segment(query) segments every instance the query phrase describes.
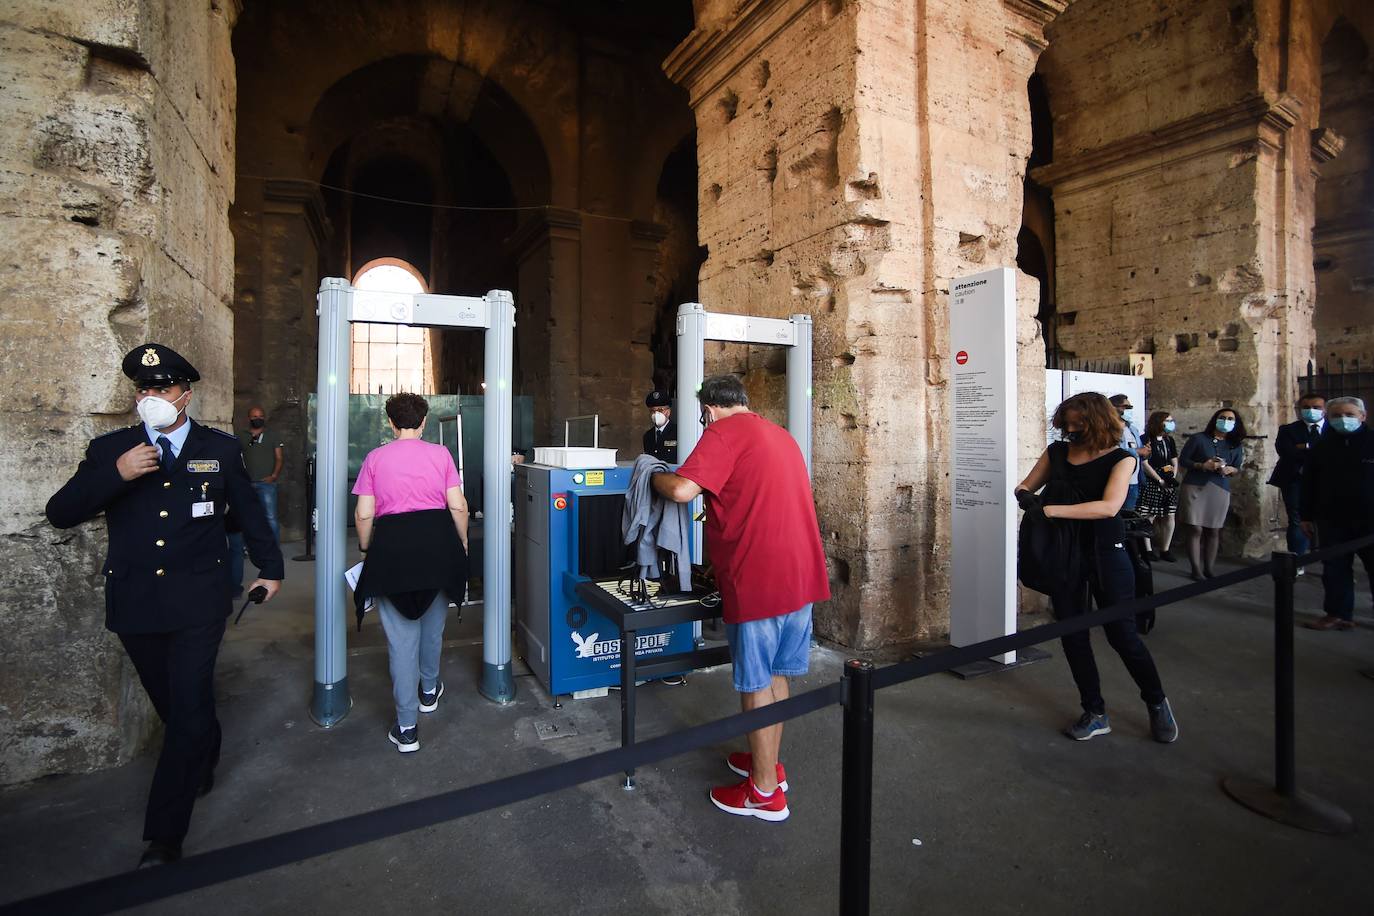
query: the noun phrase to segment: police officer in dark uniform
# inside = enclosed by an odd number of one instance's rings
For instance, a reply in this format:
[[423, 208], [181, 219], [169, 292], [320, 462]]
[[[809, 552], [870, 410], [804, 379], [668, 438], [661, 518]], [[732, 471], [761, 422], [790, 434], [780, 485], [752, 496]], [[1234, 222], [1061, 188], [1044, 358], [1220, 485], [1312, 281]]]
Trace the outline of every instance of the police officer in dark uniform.
[[645, 403], [650, 410], [653, 424], [643, 435], [643, 452], [670, 464], [677, 464], [677, 435], [675, 422], [671, 416], [671, 400], [664, 390], [655, 389], [646, 396]]
[[47, 502], [46, 516], [56, 528], [72, 528], [104, 512], [109, 542], [105, 565], [106, 627], [119, 637], [166, 729], [147, 804], [144, 837], [149, 842], [138, 867], [177, 861], [196, 796], [210, 791], [221, 738], [213, 690], [215, 660], [231, 607], [226, 561], [225, 511], [231, 506], [261, 577], [249, 588], [263, 586], [268, 600], [277, 592], [284, 574], [283, 559], [245, 469], [238, 437], [196, 423], [186, 415], [192, 384], [201, 378], [193, 366], [168, 346], [148, 342], [127, 354], [121, 368], [136, 386], [139, 424], [92, 439], [75, 475]]

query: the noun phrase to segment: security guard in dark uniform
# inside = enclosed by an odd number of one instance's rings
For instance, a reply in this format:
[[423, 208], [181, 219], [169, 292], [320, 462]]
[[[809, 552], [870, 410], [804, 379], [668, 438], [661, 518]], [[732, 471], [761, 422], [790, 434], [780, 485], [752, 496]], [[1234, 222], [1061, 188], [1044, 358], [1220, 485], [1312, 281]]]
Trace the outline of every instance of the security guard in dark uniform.
[[148, 342], [127, 354], [121, 367], [137, 388], [137, 412], [143, 422], [93, 439], [74, 476], [47, 502], [46, 516], [56, 528], [72, 528], [104, 512], [109, 542], [105, 566], [106, 627], [119, 637], [166, 729], [147, 804], [144, 837], [149, 843], [139, 867], [178, 860], [196, 796], [210, 790], [221, 738], [213, 690], [214, 666], [231, 604], [226, 562], [225, 514], [229, 506], [240, 521], [250, 555], [262, 575], [251, 587], [263, 586], [270, 600], [284, 575], [283, 559], [245, 469], [238, 437], [196, 423], [184, 413], [199, 373], [170, 347]]
[[677, 435], [675, 422], [671, 416], [671, 400], [665, 391], [655, 389], [646, 396], [645, 403], [650, 410], [654, 425], [643, 434], [643, 452], [671, 464], [677, 464]]

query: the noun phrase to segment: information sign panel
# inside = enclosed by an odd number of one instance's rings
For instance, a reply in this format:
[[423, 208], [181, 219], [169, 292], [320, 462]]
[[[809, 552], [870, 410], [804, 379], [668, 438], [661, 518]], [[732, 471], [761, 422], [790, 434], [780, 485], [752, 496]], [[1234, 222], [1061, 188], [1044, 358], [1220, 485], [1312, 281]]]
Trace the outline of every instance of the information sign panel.
[[[1016, 632], [1016, 507], [1010, 491], [1015, 484], [1017, 429], [1016, 424], [1015, 269], [1000, 268], [953, 280], [950, 293], [951, 414], [953, 418], [951, 604], [951, 644], [962, 646]], [[1014, 652], [993, 657], [1006, 665], [1016, 661]]]

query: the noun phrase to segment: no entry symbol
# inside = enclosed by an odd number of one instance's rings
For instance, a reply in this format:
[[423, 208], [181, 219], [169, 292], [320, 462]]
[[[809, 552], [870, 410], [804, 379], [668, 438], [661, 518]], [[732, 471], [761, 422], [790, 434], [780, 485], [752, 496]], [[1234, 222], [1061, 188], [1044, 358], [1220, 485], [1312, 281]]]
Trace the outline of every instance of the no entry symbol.
[[963, 365], [967, 363], [969, 358], [967, 351], [959, 351], [955, 357], [956, 363], [959, 365]]

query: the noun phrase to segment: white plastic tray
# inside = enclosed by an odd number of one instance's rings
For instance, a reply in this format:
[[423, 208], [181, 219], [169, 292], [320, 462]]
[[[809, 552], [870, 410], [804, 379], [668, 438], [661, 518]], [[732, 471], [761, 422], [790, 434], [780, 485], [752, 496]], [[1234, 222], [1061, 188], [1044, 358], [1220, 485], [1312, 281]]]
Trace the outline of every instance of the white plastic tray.
[[535, 447], [535, 463], [564, 468], [609, 469], [616, 467], [616, 449], [585, 447]]

